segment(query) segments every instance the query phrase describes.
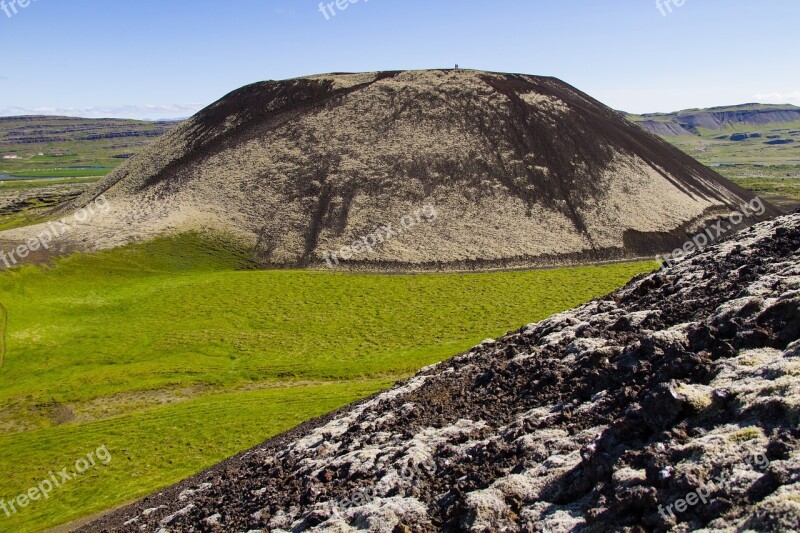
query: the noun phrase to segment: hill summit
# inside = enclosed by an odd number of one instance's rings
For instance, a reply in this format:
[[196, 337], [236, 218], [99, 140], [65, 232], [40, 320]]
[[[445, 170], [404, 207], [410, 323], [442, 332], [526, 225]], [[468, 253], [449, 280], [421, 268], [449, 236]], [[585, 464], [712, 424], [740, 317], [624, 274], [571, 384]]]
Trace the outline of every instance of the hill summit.
[[[78, 224], [54, 246], [107, 248], [168, 233], [203, 229], [232, 234], [250, 246], [264, 265], [275, 267], [319, 267], [328, 265], [385, 270], [530, 266], [577, 261], [629, 258], [669, 251], [684, 241], [694, 226], [736, 209], [753, 196], [659, 139], [625, 120], [623, 116], [558, 79], [544, 77], [459, 70], [439, 70], [323, 75], [253, 84], [235, 91], [206, 108], [128, 162], [60, 214], [88, 206], [102, 195], [111, 207]], [[30, 237], [36, 227], [0, 233], [0, 240], [18, 242]]]

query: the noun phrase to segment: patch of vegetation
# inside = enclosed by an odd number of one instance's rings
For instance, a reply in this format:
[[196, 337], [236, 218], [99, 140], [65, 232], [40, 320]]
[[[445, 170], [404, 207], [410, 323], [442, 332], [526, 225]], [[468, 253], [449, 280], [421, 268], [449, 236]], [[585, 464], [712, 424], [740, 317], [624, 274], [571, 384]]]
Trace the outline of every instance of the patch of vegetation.
[[776, 195], [800, 201], [800, 178], [744, 178], [730, 177], [735, 182], [745, 188], [762, 195]]
[[54, 178], [45, 180], [39, 179], [26, 179], [0, 180], [0, 194], [5, 194], [14, 191], [21, 191], [35, 189], [39, 189], [45, 186], [85, 184], [98, 182], [98, 178], [94, 177], [72, 177], [70, 178]]
[[53, 178], [76, 177], [101, 177], [106, 175], [114, 168], [110, 167], [106, 168], [86, 169], [62, 168], [57, 168], [52, 169], [30, 170], [21, 170], [14, 173], [13, 177], [28, 178]]
[[785, 164], [779, 165], [737, 165], [716, 166], [715, 170], [738, 185], [755, 193], [773, 203], [791, 209], [797, 207], [800, 202], [800, 165]]
[[11, 498], [30, 487], [50, 470], [65, 466], [105, 443], [115, 461], [75, 480], [57, 494], [6, 521], [17, 531], [38, 530], [102, 510], [164, 487], [315, 415], [319, 415], [384, 388], [424, 366], [448, 358], [482, 341], [610, 292], [636, 275], [658, 267], [654, 262], [540, 271], [396, 276], [300, 271], [256, 271], [244, 248], [233, 248], [224, 240], [189, 234], [97, 253], [67, 256], [46, 267], [27, 266], [0, 274], [0, 300], [8, 310], [5, 363], [0, 370], [0, 444], [4, 451], [0, 464], [0, 497]]
[[26, 209], [20, 212], [10, 214], [0, 215], [0, 231], [2, 231], [35, 224], [43, 220], [36, 213]]
[[749, 427], [740, 430], [734, 433], [729, 436], [730, 440], [731, 440], [737, 443], [745, 442], [751, 440], [762, 438], [765, 436], [761, 428], [755, 427]]

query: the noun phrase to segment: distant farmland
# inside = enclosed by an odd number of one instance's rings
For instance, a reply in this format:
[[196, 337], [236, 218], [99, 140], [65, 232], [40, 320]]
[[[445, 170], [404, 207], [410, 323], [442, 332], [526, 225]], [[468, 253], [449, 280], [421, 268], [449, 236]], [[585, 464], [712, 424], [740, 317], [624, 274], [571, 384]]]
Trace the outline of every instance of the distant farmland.
[[107, 174], [127, 159], [178, 125], [179, 121], [166, 121], [158, 122], [116, 119], [90, 119], [63, 117], [30, 116], [26, 117], [0, 117], [0, 174], [29, 178], [52, 177], [99, 177]]

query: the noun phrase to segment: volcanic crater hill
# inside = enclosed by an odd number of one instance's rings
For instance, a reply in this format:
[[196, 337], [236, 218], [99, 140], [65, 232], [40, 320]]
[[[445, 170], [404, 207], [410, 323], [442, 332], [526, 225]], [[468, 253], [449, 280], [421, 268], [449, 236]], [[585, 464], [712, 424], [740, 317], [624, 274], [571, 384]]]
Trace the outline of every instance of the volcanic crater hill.
[[[239, 532], [244, 531], [550, 531], [797, 531], [800, 521], [800, 212], [754, 226], [719, 244], [663, 270], [643, 276], [613, 294], [480, 345], [466, 353], [427, 369], [392, 389], [289, 432], [85, 528], [81, 531]], [[700, 490], [705, 501], [686, 506], [687, 496]]]
[[[506, 267], [638, 257], [671, 250], [697, 225], [735, 209], [753, 196], [578, 90], [555, 78], [461, 70], [437, 70], [325, 75], [248, 85], [212, 104], [117, 169], [106, 180], [58, 213], [65, 216], [103, 193], [114, 208], [66, 235], [66, 248], [109, 247], [166, 233], [200, 229], [225, 232], [251, 246], [262, 264], [273, 267], [317, 267], [325, 264], [325, 255], [373, 233], [378, 225], [398, 223], [427, 205], [437, 210], [436, 223], [422, 223], [339, 266], [393, 270], [400, 269]], [[22, 242], [39, 228], [0, 233], [0, 240]], [[770, 206], [765, 217], [778, 213]]]

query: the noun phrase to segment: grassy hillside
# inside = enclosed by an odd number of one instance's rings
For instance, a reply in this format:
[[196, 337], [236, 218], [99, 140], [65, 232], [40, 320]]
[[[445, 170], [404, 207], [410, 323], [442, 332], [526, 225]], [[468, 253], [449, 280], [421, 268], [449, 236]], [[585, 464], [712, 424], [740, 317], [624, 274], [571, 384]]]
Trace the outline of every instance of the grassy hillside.
[[[707, 165], [777, 165], [791, 163], [800, 163], [800, 122], [796, 123], [760, 126], [738, 126], [722, 133], [718, 130], [699, 130], [699, 135], [689, 136], [678, 136], [668, 140]], [[736, 133], [760, 136], [735, 141]], [[787, 141], [789, 144], [766, 144], [776, 140]]]
[[0, 464], [0, 497], [8, 500], [103, 444], [114, 459], [64, 486], [47, 501], [42, 501], [9, 518], [0, 513], [0, 530], [32, 531], [81, 517], [154, 491], [299, 423], [377, 391], [425, 366], [471, 347], [490, 335], [498, 335], [608, 292], [656, 265], [645, 263], [571, 269], [461, 275], [381, 276], [320, 272], [252, 271], [246, 254], [192, 234], [95, 254], [66, 258], [47, 268], [28, 267], [0, 274], [0, 300], [8, 310], [5, 360], [0, 370], [0, 445], [4, 451]]
[[[763, 196], [777, 203], [789, 206], [800, 202], [800, 122], [789, 124], [762, 126], [737, 127], [738, 133], [757, 134], [761, 136], [737, 141], [730, 140], [733, 133], [722, 139], [719, 131], [707, 130], [700, 130], [700, 135], [690, 136], [664, 137], [666, 140], [738, 184]], [[771, 145], [765, 143], [775, 139], [795, 141], [789, 144]], [[783, 201], [781, 197], [790, 199], [794, 202]]]

